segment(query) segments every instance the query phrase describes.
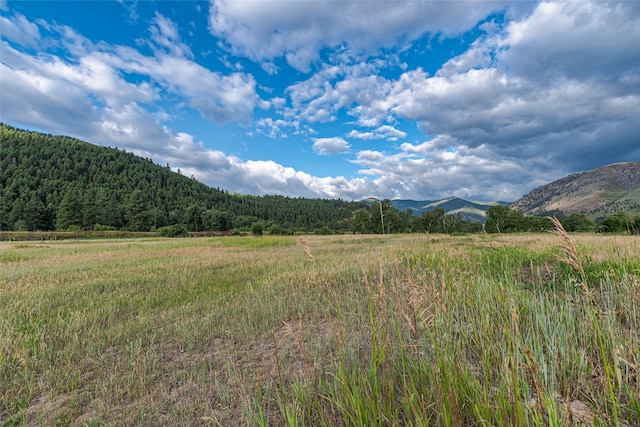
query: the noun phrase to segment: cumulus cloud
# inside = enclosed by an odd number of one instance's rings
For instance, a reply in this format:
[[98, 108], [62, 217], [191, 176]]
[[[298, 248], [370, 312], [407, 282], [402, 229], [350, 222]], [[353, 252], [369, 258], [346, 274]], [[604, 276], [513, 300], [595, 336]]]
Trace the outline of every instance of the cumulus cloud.
[[[0, 45], [0, 55], [3, 61], [0, 65], [0, 83], [2, 90], [1, 114], [4, 121], [20, 123], [52, 131], [63, 131], [74, 125], [81, 129], [90, 126], [93, 120], [93, 105], [87, 98], [83, 89], [72, 83], [62, 79], [36, 71], [8, 65], [15, 59], [15, 63], [22, 64], [30, 64], [30, 58], [25, 58], [15, 51], [3, 41]], [[56, 67], [56, 63], [42, 64], [43, 68]], [[23, 108], [27, 104], [31, 108]]]
[[[367, 111], [366, 119], [376, 123], [384, 122], [390, 110], [398, 118], [418, 121], [424, 134], [433, 135], [432, 139], [421, 144], [402, 144], [400, 154], [361, 152], [355, 161], [365, 167], [363, 174], [382, 177], [376, 182], [394, 194], [474, 195], [493, 200], [501, 193], [506, 200], [515, 199], [535, 186], [567, 174], [612, 162], [637, 160], [640, 150], [638, 143], [640, 128], [636, 112], [640, 107], [639, 53], [637, 47], [640, 40], [638, 7], [625, 3], [589, 3], [587, 8], [571, 3], [541, 3], [531, 14], [509, 24], [501, 31], [479, 38], [466, 52], [450, 60], [432, 77], [419, 68], [405, 72], [398, 79], [389, 82], [390, 86], [384, 97], [377, 99]], [[372, 139], [374, 132], [354, 132], [347, 136]]]
[[267, 106], [259, 98], [255, 91], [256, 85], [255, 79], [250, 75], [239, 73], [224, 75], [212, 71], [194, 62], [171, 56], [162, 56], [158, 58], [152, 58], [135, 55], [139, 60], [121, 64], [124, 69], [128, 69], [134, 72], [142, 72], [146, 70], [154, 78], [165, 85], [169, 89], [187, 98], [190, 106], [198, 111], [207, 119], [219, 124], [235, 120], [248, 126], [252, 118], [254, 108], [258, 106], [263, 107]]
[[193, 54], [188, 46], [184, 43], [183, 43], [179, 34], [178, 28], [174, 22], [160, 14], [156, 12], [154, 21], [149, 30], [151, 34], [151, 41], [150, 46], [155, 50], [162, 48], [174, 56], [193, 58]]
[[289, 129], [295, 133], [300, 133], [300, 123], [297, 121], [288, 121], [280, 119], [273, 120], [271, 117], [265, 117], [267, 118], [262, 118], [256, 121], [256, 130], [262, 134], [272, 139], [279, 138], [284, 138], [288, 137], [287, 129]]
[[568, 77], [581, 79], [608, 78], [610, 72], [634, 67], [637, 71], [638, 48], [638, 7], [636, 2], [586, 2], [582, 3], [564, 2], [544, 2], [539, 5], [527, 19], [509, 23], [501, 43], [509, 48], [500, 53], [501, 61], [508, 63], [512, 72], [537, 80]]
[[340, 137], [332, 137], [330, 138], [314, 138], [313, 149], [317, 154], [324, 155], [333, 155], [348, 151], [350, 147], [348, 143], [344, 139]]
[[384, 139], [391, 141], [395, 141], [401, 138], [406, 137], [406, 132], [397, 129], [392, 126], [387, 125], [383, 125], [374, 130], [370, 131], [363, 132], [354, 130], [350, 131], [347, 135], [348, 137], [353, 138], [365, 140]]
[[278, 68], [274, 63], [270, 62], [264, 62], [261, 64], [261, 68], [266, 72], [271, 75], [274, 75], [278, 73]]
[[[465, 146], [458, 146], [456, 150], [426, 149], [430, 142], [421, 145], [403, 144], [400, 151], [392, 154], [371, 150], [360, 151], [352, 162], [362, 166], [362, 175], [373, 177], [368, 188], [370, 195], [382, 194], [386, 197], [429, 199], [433, 200], [452, 196], [464, 198], [479, 198], [487, 200], [514, 200], [520, 196], [522, 185], [530, 185], [531, 181], [540, 185], [550, 178], [543, 169], [533, 167], [525, 168], [514, 159], [501, 157], [492, 152], [490, 147], [484, 146], [473, 149]], [[496, 176], [509, 176], [509, 179], [496, 179]], [[554, 175], [553, 179], [561, 176]]]
[[[395, 83], [386, 100], [398, 116], [419, 121], [424, 131], [438, 135], [448, 135], [471, 147], [490, 146], [494, 152], [523, 161], [533, 158], [555, 159], [556, 166], [570, 164], [576, 169], [592, 167], [608, 159], [619, 159], [619, 154], [611, 150], [610, 146], [616, 146], [626, 153], [633, 152], [631, 145], [637, 143], [637, 138], [631, 135], [638, 130], [633, 111], [640, 106], [640, 87], [637, 82], [627, 84], [622, 77], [637, 73], [638, 67], [633, 58], [640, 58], [636, 48], [640, 40], [640, 32], [632, 30], [640, 21], [624, 4], [589, 3], [587, 12], [576, 4], [542, 3], [529, 18], [508, 25], [503, 37], [487, 39], [488, 46], [473, 46], [472, 50], [492, 50], [497, 60], [487, 67], [486, 54], [473, 54], [475, 61], [458, 58], [452, 60], [456, 65], [445, 64], [443, 72], [431, 77], [419, 69], [407, 72]], [[619, 25], [613, 31], [609, 18]], [[590, 40], [600, 48], [594, 50]], [[466, 62], [466, 69], [459, 67]]]
[[230, 165], [228, 169], [203, 168], [183, 168], [184, 173], [195, 176], [200, 181], [244, 194], [266, 195], [267, 194], [294, 195], [298, 197], [323, 198], [344, 198], [348, 200], [360, 200], [362, 194], [368, 194], [370, 183], [363, 178], [347, 179], [343, 176], [331, 177], [317, 177], [291, 167], [287, 167], [272, 161], [244, 161], [234, 156], [226, 157]]
[[[390, 194], [452, 194], [491, 198], [497, 193], [515, 199], [536, 185], [572, 172], [615, 161], [636, 160], [640, 150], [637, 137], [640, 131], [635, 112], [640, 108], [640, 55], [637, 49], [640, 40], [638, 8], [629, 3], [539, 3], [528, 13], [522, 13], [506, 24], [488, 23], [482, 26], [485, 31], [466, 51], [450, 60], [433, 76], [419, 68], [408, 70], [394, 80], [385, 79], [372, 69], [350, 65], [325, 65], [308, 79], [290, 86], [287, 92], [292, 103], [286, 116], [312, 122], [332, 122], [342, 110], [354, 117], [358, 125], [375, 129], [349, 131], [345, 137], [367, 140], [403, 138], [407, 135], [390, 126], [397, 118], [418, 122], [421, 130], [433, 138], [422, 144], [402, 144], [400, 153], [360, 152], [354, 162], [363, 165], [362, 174], [373, 178], [371, 185]], [[401, 171], [411, 171], [402, 177]]]
[[[32, 56], [16, 49], [6, 42], [2, 43], [2, 65], [6, 70], [0, 77], [3, 89], [3, 110], [16, 112], [20, 109], [22, 93], [40, 92], [44, 96], [40, 99], [34, 94], [31, 106], [33, 122], [23, 120], [20, 122], [49, 129], [48, 124], [35, 119], [37, 115], [42, 118], [62, 113], [51, 107], [57, 103], [71, 102], [70, 108], [65, 110], [65, 116], [71, 118], [100, 107], [89, 105], [92, 97], [96, 97], [108, 107], [113, 108], [133, 102], [149, 102], [157, 98], [159, 91], [166, 91], [183, 97], [190, 107], [200, 112], [202, 116], [216, 123], [235, 121], [246, 125], [250, 123], [255, 108], [267, 108], [269, 104], [257, 95], [255, 79], [251, 75], [240, 73], [225, 75], [210, 70], [189, 59], [191, 54], [186, 45], [182, 45], [174, 23], [157, 14], [152, 27], [150, 42], [158, 46], [154, 56], [147, 56], [130, 47], [109, 45], [105, 43], [94, 44], [68, 27], [44, 24], [42, 29], [60, 38], [58, 48], [67, 50], [71, 57], [58, 56], [44, 52], [37, 56]], [[18, 17], [11, 33], [7, 35], [18, 41], [34, 42], [39, 31], [38, 25]], [[136, 74], [144, 77], [140, 83], [131, 83], [124, 79], [123, 74]], [[67, 94], [55, 100], [55, 92]], [[25, 85], [15, 84], [20, 79]], [[82, 104], [87, 104], [87, 108], [79, 108]]]
[[370, 2], [356, 1], [306, 1], [286, 2], [276, 1], [242, 2], [231, 0], [212, 0], [209, 18], [210, 30], [215, 36], [223, 38], [234, 53], [246, 56], [257, 61], [280, 57], [285, 57], [290, 66], [308, 73], [312, 64], [319, 59], [319, 51], [325, 47], [336, 47], [347, 43], [355, 52], [371, 52], [380, 48], [406, 43], [426, 33], [452, 35], [466, 31], [489, 14], [504, 8], [505, 2], [491, 2], [464, 1], [456, 2], [418, 2], [414, 1], [376, 2], [374, 8]]
[[392, 83], [375, 74], [387, 64], [358, 63], [353, 65], [326, 65], [308, 79], [291, 85], [285, 90], [290, 100], [291, 106], [285, 110], [285, 117], [292, 117], [311, 122], [329, 122], [335, 120], [339, 111], [346, 108], [349, 114], [356, 117], [358, 125], [370, 127], [380, 126], [382, 122], [394, 120], [386, 109], [385, 98], [392, 87]]

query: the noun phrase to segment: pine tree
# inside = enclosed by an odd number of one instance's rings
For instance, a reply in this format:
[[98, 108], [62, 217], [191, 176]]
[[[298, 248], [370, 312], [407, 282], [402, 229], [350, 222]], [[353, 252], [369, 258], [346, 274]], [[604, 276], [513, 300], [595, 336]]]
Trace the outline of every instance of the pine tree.
[[79, 229], [82, 225], [82, 205], [77, 191], [74, 187], [70, 187], [66, 192], [58, 208], [56, 216], [56, 230], [60, 231], [62, 230]]
[[27, 229], [33, 231], [41, 230], [47, 228], [46, 219], [46, 207], [40, 198], [33, 192], [29, 200], [25, 205], [25, 221]]
[[9, 214], [9, 224], [12, 230], [17, 231], [22, 231], [26, 229], [26, 223], [24, 218], [25, 214], [25, 202], [21, 198], [17, 198], [13, 203], [12, 209]]
[[149, 215], [147, 202], [143, 192], [139, 189], [135, 189], [130, 195], [125, 206], [125, 216], [127, 223], [127, 228], [132, 231], [147, 231], [152, 227], [149, 223]]
[[96, 223], [97, 216], [96, 195], [96, 191], [94, 187], [90, 187], [86, 193], [84, 199], [82, 217], [83, 229], [88, 230], [93, 230], [93, 228]]

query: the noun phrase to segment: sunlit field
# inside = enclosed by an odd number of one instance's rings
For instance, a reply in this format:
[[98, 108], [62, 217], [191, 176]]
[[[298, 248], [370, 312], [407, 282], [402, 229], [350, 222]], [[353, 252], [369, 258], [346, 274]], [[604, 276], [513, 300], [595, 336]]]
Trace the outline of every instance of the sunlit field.
[[631, 236], [576, 235], [567, 240], [548, 234], [446, 236], [442, 235], [243, 237], [20, 242], [0, 242], [0, 425], [29, 425], [412, 426], [640, 426], [640, 238]]

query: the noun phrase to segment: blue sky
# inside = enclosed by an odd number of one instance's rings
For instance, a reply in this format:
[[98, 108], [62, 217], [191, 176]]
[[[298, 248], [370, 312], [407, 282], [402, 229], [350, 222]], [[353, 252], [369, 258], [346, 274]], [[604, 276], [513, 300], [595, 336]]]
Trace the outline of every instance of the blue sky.
[[69, 136], [134, 152], [215, 187], [245, 194], [275, 194], [355, 200], [370, 197], [434, 200], [451, 196], [490, 201], [514, 201], [536, 187], [566, 175], [615, 162], [640, 160], [640, 2], [408, 1], [175, 1], [0, 1], [0, 121], [14, 126]]

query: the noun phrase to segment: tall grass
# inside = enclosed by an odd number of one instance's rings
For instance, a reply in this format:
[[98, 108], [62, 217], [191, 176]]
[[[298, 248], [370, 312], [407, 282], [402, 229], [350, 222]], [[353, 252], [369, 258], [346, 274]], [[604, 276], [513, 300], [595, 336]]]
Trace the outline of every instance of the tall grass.
[[11, 425], [259, 425], [318, 426], [601, 425], [640, 425], [640, 337], [639, 242], [632, 237], [568, 236], [582, 272], [567, 263], [563, 237], [549, 234], [509, 236], [314, 236], [303, 239], [239, 237], [111, 242], [3, 243], [0, 263], [0, 424]]
[[[309, 388], [308, 395], [318, 394], [320, 400], [304, 395], [299, 403], [318, 402], [313, 410], [302, 410], [300, 414], [314, 414], [296, 425], [334, 425], [337, 418], [345, 425], [578, 425], [634, 425], [640, 422], [638, 407], [638, 336], [632, 337], [638, 326], [638, 264], [621, 265], [622, 270], [633, 269], [635, 274], [624, 273], [619, 281], [613, 281], [596, 265], [590, 265], [591, 277], [585, 273], [575, 245], [568, 254], [566, 232], [558, 244], [565, 256], [557, 255], [553, 248], [541, 253], [528, 248], [500, 246], [489, 250], [473, 250], [461, 258], [455, 248], [440, 247], [437, 253], [414, 248], [402, 250], [403, 260], [394, 252], [379, 260], [378, 277], [370, 277], [378, 269], [370, 268], [363, 272], [362, 283], [368, 290], [368, 340], [357, 354], [342, 345], [332, 369], [320, 376], [320, 384]], [[532, 260], [555, 272], [536, 278], [532, 273]], [[587, 285], [599, 296], [594, 303], [582, 293]], [[520, 271], [528, 266], [527, 284], [518, 279]], [[631, 299], [636, 301], [621, 307], [617, 302]], [[566, 264], [575, 270], [565, 271]]]

